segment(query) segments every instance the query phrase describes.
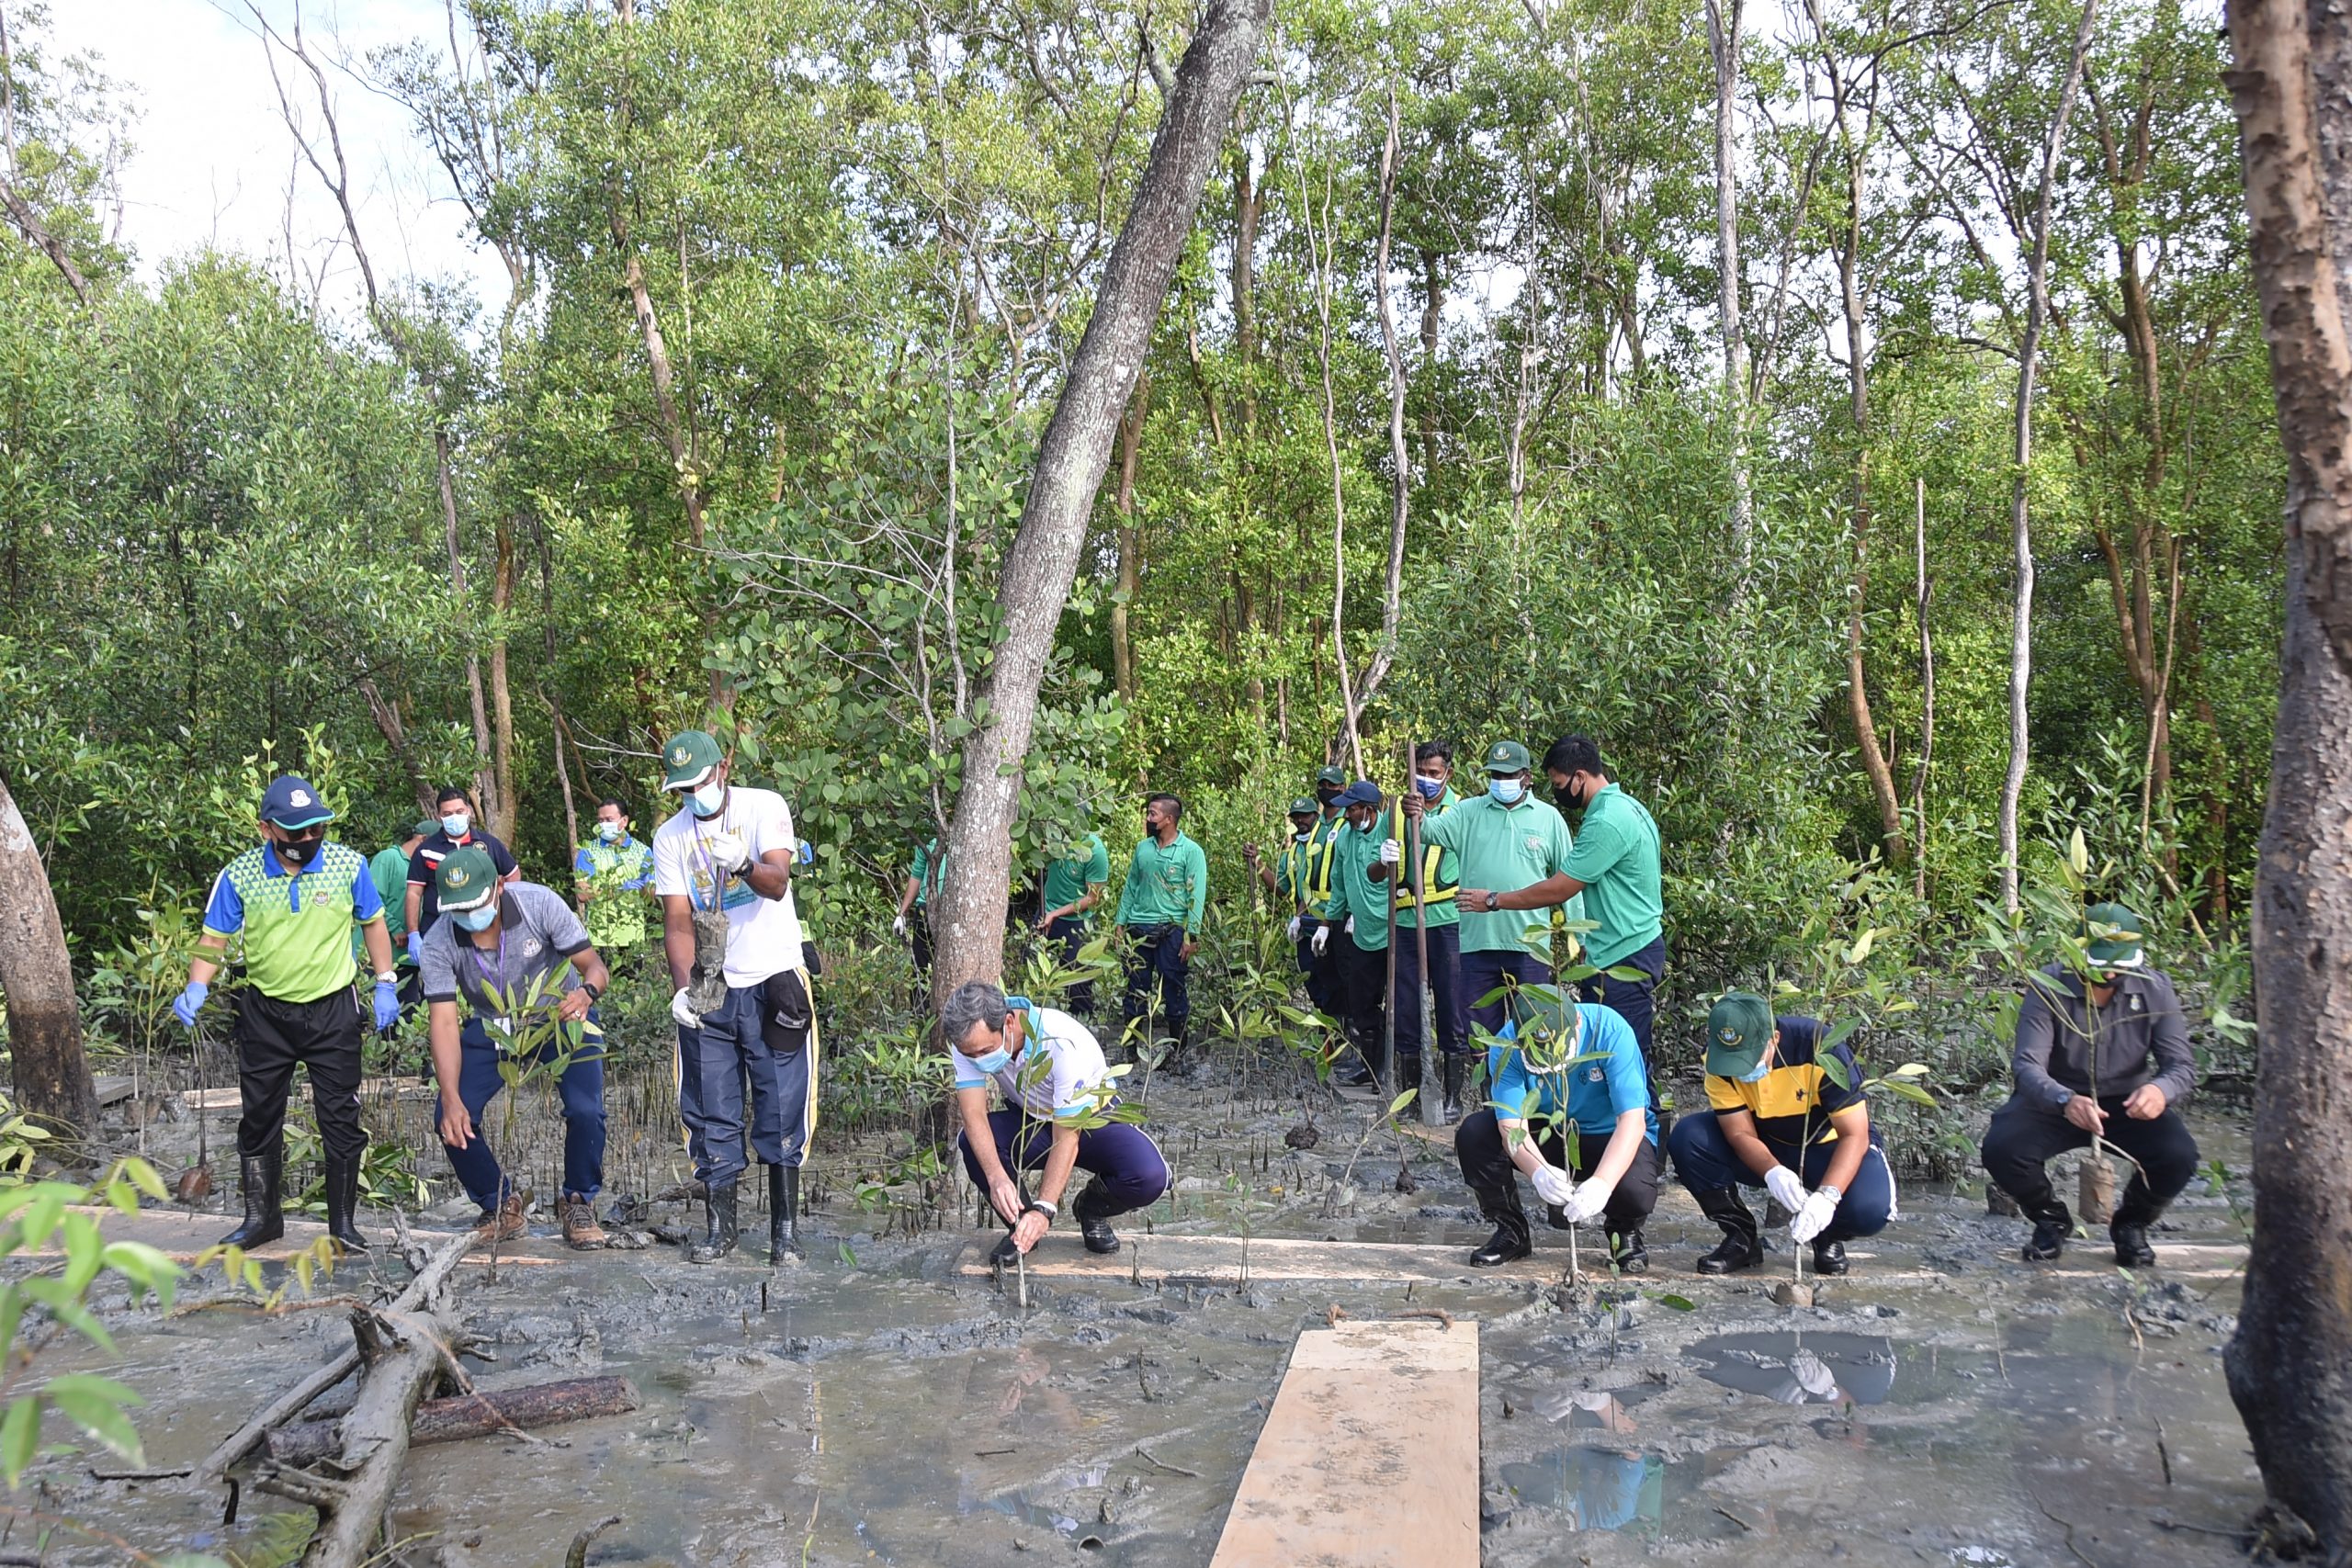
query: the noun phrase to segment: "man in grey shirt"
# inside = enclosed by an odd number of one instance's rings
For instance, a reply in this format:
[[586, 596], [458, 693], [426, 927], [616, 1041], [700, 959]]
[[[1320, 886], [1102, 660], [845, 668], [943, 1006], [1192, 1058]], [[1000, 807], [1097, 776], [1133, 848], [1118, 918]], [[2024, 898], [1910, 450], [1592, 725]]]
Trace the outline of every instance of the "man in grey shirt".
[[[566, 1130], [560, 1221], [564, 1241], [578, 1250], [594, 1249], [607, 1243], [594, 1213], [605, 1144], [603, 1049], [594, 1007], [608, 983], [608, 972], [568, 901], [548, 887], [523, 881], [502, 884], [488, 854], [468, 846], [445, 857], [435, 872], [440, 919], [422, 941], [419, 967], [428, 1014], [431, 1055], [440, 1094], [439, 1132], [459, 1182], [483, 1211], [475, 1234], [479, 1241], [508, 1240], [525, 1231], [523, 1199], [511, 1189], [478, 1123], [505, 1082], [504, 1062], [523, 1069], [560, 1063], [560, 1090]], [[461, 993], [472, 1012], [460, 1028], [458, 1002]]]
[[2139, 917], [2119, 904], [2107, 903], [2086, 911], [2087, 978], [2056, 964], [2030, 977], [2019, 1009], [2014, 1042], [2012, 1098], [1993, 1116], [1982, 1149], [1982, 1161], [1992, 1180], [2013, 1196], [2036, 1228], [2022, 1255], [2029, 1262], [2056, 1259], [2074, 1227], [2070, 1211], [2053, 1191], [2044, 1167], [2052, 1155], [2089, 1145], [2095, 1135], [2136, 1164], [2109, 1227], [2119, 1265], [2146, 1269], [2155, 1261], [2146, 1233], [2198, 1169], [2199, 1150], [2177, 1110], [2194, 1086], [2194, 1062], [2177, 996], [2167, 976], [2144, 964]]

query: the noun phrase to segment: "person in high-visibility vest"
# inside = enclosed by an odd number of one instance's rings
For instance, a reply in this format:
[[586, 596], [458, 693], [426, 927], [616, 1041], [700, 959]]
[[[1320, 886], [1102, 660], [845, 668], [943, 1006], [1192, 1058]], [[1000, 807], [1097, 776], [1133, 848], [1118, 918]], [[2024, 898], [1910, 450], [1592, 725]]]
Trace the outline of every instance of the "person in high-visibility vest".
[[1337, 1018], [1340, 998], [1340, 982], [1338, 953], [1328, 944], [1317, 947], [1313, 940], [1330, 894], [1333, 866], [1340, 840], [1348, 828], [1340, 797], [1350, 783], [1342, 768], [1329, 764], [1317, 771], [1313, 788], [1321, 816], [1310, 837], [1311, 852], [1306, 871], [1306, 901], [1311, 919], [1302, 926], [1302, 939], [1308, 942], [1310, 965], [1307, 983], [1308, 995], [1319, 1011]]
[[[1466, 998], [1462, 989], [1459, 918], [1456, 900], [1459, 868], [1457, 852], [1422, 839], [1422, 865], [1397, 879], [1394, 1010], [1398, 1084], [1406, 1088], [1419, 1084], [1423, 1053], [1421, 941], [1418, 929], [1425, 924], [1429, 972], [1425, 980], [1433, 1000], [1433, 1029], [1440, 1052], [1444, 1122], [1459, 1122], [1470, 1062]], [[1425, 823], [1441, 818], [1459, 799], [1450, 787], [1453, 748], [1446, 741], [1428, 741], [1416, 747], [1413, 788], [1426, 807]], [[1374, 880], [1388, 880], [1403, 862], [1408, 836], [1401, 802], [1390, 813]]]
[[1306, 980], [1311, 998], [1318, 1008], [1326, 1007], [1326, 998], [1321, 994], [1311, 947], [1312, 933], [1320, 921], [1309, 899], [1309, 889], [1319, 852], [1314, 841], [1320, 815], [1314, 801], [1301, 796], [1291, 803], [1287, 815], [1292, 835], [1272, 867], [1264, 863], [1255, 842], [1244, 845], [1244, 856], [1250, 870], [1266, 889], [1286, 904], [1286, 932], [1295, 951], [1297, 966]]

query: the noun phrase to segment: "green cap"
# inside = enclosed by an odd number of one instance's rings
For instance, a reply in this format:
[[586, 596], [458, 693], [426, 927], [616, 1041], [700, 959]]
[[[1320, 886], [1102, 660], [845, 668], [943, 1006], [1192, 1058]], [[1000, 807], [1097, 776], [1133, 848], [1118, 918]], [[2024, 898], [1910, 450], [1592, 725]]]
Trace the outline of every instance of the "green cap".
[[1707, 1075], [1739, 1079], [1753, 1072], [1773, 1039], [1778, 1027], [1771, 1008], [1763, 997], [1752, 992], [1736, 991], [1724, 994], [1713, 1006], [1708, 1017], [1705, 1069]]
[[1489, 747], [1485, 754], [1484, 768], [1489, 773], [1510, 774], [1532, 770], [1532, 764], [1529, 752], [1523, 745], [1516, 741], [1503, 739]]
[[416, 821], [407, 832], [406, 837], [422, 838], [429, 837], [438, 829], [438, 822], [435, 819], [428, 818]]
[[1344, 788], [1349, 781], [1343, 769], [1337, 765], [1328, 765], [1319, 769], [1315, 775], [1315, 784], [1318, 786], [1329, 784]]
[[440, 863], [435, 880], [438, 906], [444, 911], [471, 909], [479, 907], [496, 895], [500, 879], [489, 854], [478, 846], [467, 845], [447, 855]]
[[682, 732], [671, 739], [664, 748], [662, 758], [665, 769], [663, 786], [665, 790], [675, 791], [694, 788], [724, 760], [718, 739], [704, 730], [693, 729]]
[[[2093, 906], [2086, 911], [2084, 935], [2087, 940], [2087, 955], [2094, 965], [2113, 968], [2136, 968], [2143, 963], [2141, 918], [2119, 903], [2106, 902]], [[2102, 931], [2111, 931], [2112, 935], [2101, 935]]]
[[1317, 815], [1319, 809], [1316, 802], [1310, 798], [1300, 797], [1294, 800], [1290, 805], [1286, 814], [1293, 817], [1304, 815]]
[[1570, 1058], [1581, 1021], [1580, 1014], [1572, 1012], [1567, 997], [1559, 986], [1536, 984], [1519, 987], [1512, 995], [1510, 1005], [1516, 1043], [1530, 1072], [1546, 1076], [1561, 1071]]

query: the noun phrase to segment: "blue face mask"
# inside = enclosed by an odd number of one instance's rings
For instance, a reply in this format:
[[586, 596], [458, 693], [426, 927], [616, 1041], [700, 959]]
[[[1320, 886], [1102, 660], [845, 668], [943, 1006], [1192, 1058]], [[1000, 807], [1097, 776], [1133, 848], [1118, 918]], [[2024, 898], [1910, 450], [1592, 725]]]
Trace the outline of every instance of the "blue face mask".
[[719, 814], [726, 801], [726, 784], [714, 781], [692, 791], [688, 798], [690, 809], [696, 818], [707, 819]]
[[465, 836], [469, 827], [469, 816], [462, 813], [445, 814], [440, 819], [440, 824], [446, 834], [454, 839]]
[[626, 837], [626, 829], [617, 823], [599, 823], [598, 829], [600, 838], [606, 842], [617, 843]]
[[1741, 1076], [1737, 1081], [1747, 1083], [1760, 1082], [1771, 1072], [1771, 1062], [1769, 1055], [1760, 1058], [1753, 1070]]
[[1490, 778], [1488, 788], [1490, 796], [1498, 803], [1508, 806], [1517, 803], [1525, 793], [1526, 781], [1515, 777]]
[[1415, 789], [1426, 800], [1436, 800], [1441, 796], [1445, 786], [1442, 780], [1416, 775], [1413, 781]]
[[452, 912], [451, 917], [463, 929], [471, 932], [480, 932], [489, 929], [498, 916], [495, 899], [477, 908]]
[[1012, 1060], [1009, 1050], [1001, 1047], [980, 1056], [969, 1058], [979, 1070], [986, 1074], [994, 1074], [1003, 1069]]

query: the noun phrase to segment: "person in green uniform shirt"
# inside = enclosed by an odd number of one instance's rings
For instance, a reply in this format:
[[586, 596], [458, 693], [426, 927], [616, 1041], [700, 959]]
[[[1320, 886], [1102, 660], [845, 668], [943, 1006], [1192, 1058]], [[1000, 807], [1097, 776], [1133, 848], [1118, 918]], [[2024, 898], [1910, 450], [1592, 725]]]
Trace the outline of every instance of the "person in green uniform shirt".
[[[1466, 997], [1462, 990], [1459, 916], [1456, 905], [1459, 857], [1455, 852], [1423, 841], [1421, 867], [1406, 870], [1397, 887], [1395, 987], [1389, 1005], [1395, 1010], [1399, 1089], [1419, 1084], [1423, 1053], [1421, 949], [1426, 945], [1434, 1030], [1442, 1057], [1442, 1119], [1447, 1124], [1459, 1122], [1471, 1056], [1468, 1043]], [[1453, 748], [1446, 741], [1428, 741], [1416, 747], [1413, 788], [1426, 805], [1425, 822], [1441, 818], [1460, 802], [1450, 787]], [[1385, 881], [1396, 877], [1408, 836], [1401, 802], [1390, 813], [1374, 878]], [[1416, 933], [1425, 915], [1426, 942]]]
[[1356, 780], [1339, 798], [1346, 824], [1335, 842], [1329, 896], [1319, 912], [1323, 922], [1313, 939], [1317, 953], [1335, 953], [1337, 1013], [1355, 1059], [1340, 1064], [1335, 1076], [1341, 1084], [1359, 1085], [1374, 1082], [1387, 997], [1388, 886], [1371, 874], [1380, 864], [1383, 794], [1370, 780]]
[[917, 849], [906, 881], [892, 931], [902, 940], [911, 940], [913, 964], [919, 976], [929, 974], [933, 953], [928, 919], [931, 899], [943, 885], [945, 855], [936, 836]]
[[[1582, 895], [1585, 915], [1598, 927], [1584, 938], [1588, 961], [1603, 972], [1582, 984], [1584, 995], [1615, 1010], [1630, 1024], [1646, 1059], [1650, 1058], [1656, 992], [1664, 964], [1659, 834], [1650, 813], [1611, 780], [1594, 740], [1573, 734], [1556, 740], [1547, 751], [1544, 767], [1563, 807], [1583, 812], [1567, 865], [1557, 874], [1522, 894], [1531, 908]], [[1611, 970], [1638, 971], [1632, 977]]]
[[1204, 852], [1181, 830], [1182, 802], [1173, 794], [1157, 793], [1146, 800], [1146, 833], [1133, 851], [1114, 921], [1129, 939], [1125, 1015], [1129, 1021], [1149, 1018], [1153, 980], [1160, 987], [1159, 1014], [1173, 1048], [1166, 1066], [1170, 1072], [1189, 1069], [1189, 962], [1195, 949], [1208, 882]]
[[1322, 854], [1314, 840], [1321, 817], [1315, 800], [1301, 797], [1291, 802], [1287, 815], [1292, 835], [1272, 866], [1264, 864], [1257, 843], [1245, 844], [1244, 854], [1253, 875], [1287, 908], [1286, 932], [1312, 999], [1318, 1010], [1328, 1009], [1328, 998], [1322, 992], [1311, 944], [1313, 932], [1321, 923], [1308, 893]]
[[[1521, 985], [1553, 983], [1548, 922], [1524, 912], [1532, 908], [1518, 891], [1565, 869], [1574, 846], [1570, 831], [1557, 809], [1531, 796], [1532, 764], [1525, 746], [1505, 739], [1492, 744], [1483, 756], [1487, 792], [1435, 816], [1418, 790], [1403, 799], [1407, 818], [1420, 818], [1423, 846], [1453, 851], [1458, 857], [1461, 981], [1471, 1020], [1492, 1034], [1503, 1027], [1505, 996], [1479, 1003], [1512, 980]], [[1566, 919], [1583, 919], [1581, 898], [1569, 899]]]
[[[368, 863], [368, 871], [383, 908], [388, 935], [396, 955], [397, 995], [403, 1020], [421, 999], [419, 969], [406, 950], [405, 889], [408, 863], [424, 839], [435, 830], [436, 824], [428, 818], [413, 824], [401, 842], [379, 851]], [[355, 931], [353, 942], [355, 963], [364, 959], [361, 932]]]
[[[1099, 906], [1108, 883], [1108, 851], [1099, 834], [1088, 832], [1069, 855], [1052, 859], [1046, 866], [1042, 895], [1043, 908], [1037, 924], [1049, 942], [1059, 944], [1061, 962], [1066, 965], [1075, 964], [1091, 924], [1091, 911]], [[1072, 984], [1066, 997], [1071, 1011], [1091, 1015], [1094, 1002], [1094, 986], [1091, 980]]]
[[652, 852], [649, 845], [633, 838], [631, 819], [623, 802], [609, 795], [597, 804], [595, 838], [576, 847], [573, 864], [582, 920], [596, 951], [609, 962], [642, 947], [649, 933], [648, 913], [654, 908]]
[[[1329, 895], [1334, 858], [1339, 838], [1346, 829], [1343, 809], [1338, 800], [1349, 784], [1345, 773], [1338, 766], [1328, 765], [1317, 771], [1313, 786], [1320, 816], [1311, 835], [1306, 897], [1311, 925], [1320, 926], [1320, 912]], [[1313, 929], [1304, 931], [1313, 964], [1306, 983], [1310, 998], [1320, 1011], [1333, 1017], [1339, 1016], [1338, 951], [1332, 947], [1317, 948], [1312, 945]]]

